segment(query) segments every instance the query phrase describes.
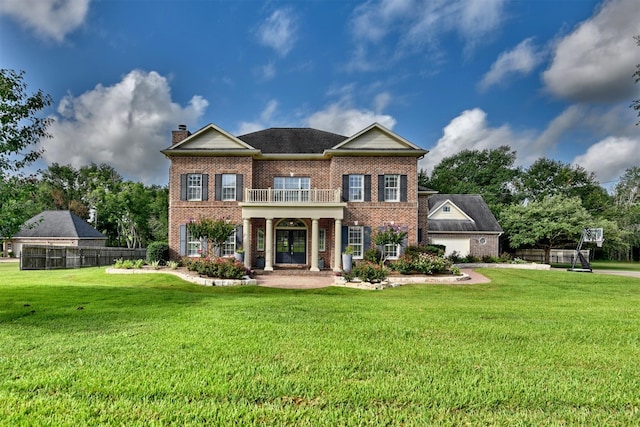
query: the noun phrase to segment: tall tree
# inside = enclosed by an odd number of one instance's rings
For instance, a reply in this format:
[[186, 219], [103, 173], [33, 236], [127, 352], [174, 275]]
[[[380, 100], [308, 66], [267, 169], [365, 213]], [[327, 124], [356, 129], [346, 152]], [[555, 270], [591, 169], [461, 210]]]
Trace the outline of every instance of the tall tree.
[[592, 227], [592, 218], [583, 206], [580, 199], [576, 197], [569, 198], [559, 195], [545, 197], [539, 200], [533, 200], [525, 204], [519, 204], [511, 205], [502, 212], [500, 224], [507, 233], [511, 247], [516, 248], [524, 246], [531, 246], [544, 249], [544, 263], [550, 263], [550, 257], [551, 249], [563, 245], [577, 243], [584, 227]]
[[618, 259], [632, 260], [634, 251], [640, 249], [640, 167], [636, 166], [627, 169], [620, 179], [614, 190], [615, 209], [610, 210], [610, 216], [616, 220], [623, 233], [623, 238], [626, 244], [622, 253], [618, 253]]
[[594, 174], [577, 165], [573, 166], [560, 161], [546, 158], [540, 158], [524, 171], [515, 182], [516, 193], [519, 200], [541, 200], [548, 196], [559, 195], [566, 197], [579, 197], [584, 207], [589, 211], [595, 214], [601, 213], [610, 203], [611, 199], [604, 188], [600, 186]]
[[36, 148], [37, 141], [50, 136], [46, 130], [51, 122], [51, 118], [43, 118], [35, 116], [39, 111], [51, 105], [51, 97], [40, 90], [32, 95], [27, 94], [27, 88], [24, 79], [24, 72], [15, 72], [14, 70], [0, 69], [0, 172], [16, 172], [38, 159], [42, 155], [42, 150]]
[[24, 73], [6, 69], [0, 69], [0, 241], [13, 235], [20, 230], [21, 225], [33, 215], [34, 188], [32, 179], [24, 176], [22, 169], [38, 159], [42, 153], [41, 149], [36, 148], [36, 144], [42, 139], [48, 137], [47, 128], [51, 122], [50, 118], [37, 117], [38, 112], [51, 105], [51, 97], [39, 91], [29, 96], [24, 79]]
[[70, 210], [82, 218], [87, 219], [89, 214], [89, 210], [83, 199], [78, 170], [70, 165], [60, 165], [57, 163], [52, 163], [46, 170], [42, 172], [42, 177], [40, 183], [39, 199], [44, 209], [63, 210]]
[[433, 170], [428, 179], [423, 179], [420, 184], [443, 193], [466, 194], [480, 194], [496, 215], [503, 206], [512, 203], [512, 184], [520, 172], [514, 165], [517, 153], [508, 146], [502, 146], [496, 149], [472, 150], [464, 150], [453, 156], [443, 159]]

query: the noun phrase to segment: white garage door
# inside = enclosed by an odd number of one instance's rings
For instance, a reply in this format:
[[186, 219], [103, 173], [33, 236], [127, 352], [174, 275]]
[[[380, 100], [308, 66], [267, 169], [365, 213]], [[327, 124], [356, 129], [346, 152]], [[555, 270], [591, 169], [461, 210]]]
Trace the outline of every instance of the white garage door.
[[446, 251], [445, 255], [448, 256], [452, 254], [455, 250], [460, 256], [465, 256], [469, 254], [470, 250], [470, 242], [469, 238], [442, 238], [432, 237], [430, 241], [434, 244], [442, 245], [446, 246]]

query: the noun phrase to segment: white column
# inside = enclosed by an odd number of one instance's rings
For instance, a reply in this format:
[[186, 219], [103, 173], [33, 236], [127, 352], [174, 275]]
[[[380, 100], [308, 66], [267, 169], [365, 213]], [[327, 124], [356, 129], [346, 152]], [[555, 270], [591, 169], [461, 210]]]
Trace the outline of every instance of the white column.
[[318, 224], [319, 220], [315, 218], [312, 218], [311, 249], [311, 266], [310, 271], [319, 271], [318, 262], [318, 243], [319, 235]]
[[265, 266], [264, 271], [273, 271], [273, 218], [266, 218], [266, 226], [265, 259]]
[[342, 219], [335, 219], [334, 238], [334, 256], [333, 271], [338, 272], [342, 271], [341, 258], [341, 253], [342, 231]]
[[243, 218], [243, 238], [244, 260], [244, 264], [246, 268], [251, 268], [251, 248], [250, 237], [251, 233], [250, 226], [250, 218]]

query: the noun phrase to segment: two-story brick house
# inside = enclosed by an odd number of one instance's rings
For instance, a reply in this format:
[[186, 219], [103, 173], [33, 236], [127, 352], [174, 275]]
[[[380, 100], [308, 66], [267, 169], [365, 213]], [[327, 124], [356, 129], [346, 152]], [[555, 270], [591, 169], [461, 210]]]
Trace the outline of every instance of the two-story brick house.
[[[355, 259], [361, 258], [369, 247], [372, 232], [391, 224], [408, 231], [407, 244], [417, 244], [426, 230], [428, 191], [418, 191], [417, 161], [426, 151], [378, 124], [374, 124], [349, 137], [309, 128], [272, 128], [236, 137], [211, 123], [192, 134], [182, 125], [172, 133], [172, 145], [162, 151], [170, 160], [169, 241], [172, 257], [197, 256], [202, 244], [188, 233], [187, 224], [201, 217], [224, 218], [238, 225], [236, 232], [222, 250], [224, 255], [230, 255], [241, 245], [245, 253], [245, 266], [254, 266], [264, 257], [264, 270], [272, 270], [275, 265], [303, 265], [315, 271], [322, 267], [341, 271], [341, 252], [346, 245], [353, 246]], [[386, 248], [393, 255], [402, 248]]]

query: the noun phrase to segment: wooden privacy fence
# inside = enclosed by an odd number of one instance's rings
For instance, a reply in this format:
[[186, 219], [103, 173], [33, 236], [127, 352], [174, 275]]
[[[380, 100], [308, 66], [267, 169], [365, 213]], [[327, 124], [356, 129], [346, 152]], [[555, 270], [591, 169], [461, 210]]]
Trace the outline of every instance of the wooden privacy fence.
[[98, 247], [57, 246], [40, 245], [23, 245], [20, 256], [20, 270], [35, 270], [66, 269], [88, 267], [105, 266], [114, 264], [116, 259], [145, 259], [146, 255], [146, 248], [138, 249]]

